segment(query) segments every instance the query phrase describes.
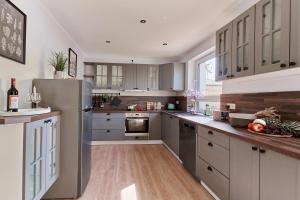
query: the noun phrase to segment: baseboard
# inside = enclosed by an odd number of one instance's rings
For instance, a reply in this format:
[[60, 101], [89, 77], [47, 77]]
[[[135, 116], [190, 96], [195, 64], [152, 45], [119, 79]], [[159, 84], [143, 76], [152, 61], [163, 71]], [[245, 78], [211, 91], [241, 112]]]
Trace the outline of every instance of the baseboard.
[[103, 145], [120, 144], [163, 144], [163, 141], [161, 140], [127, 140], [125, 141], [93, 141], [89, 144], [92, 145]]
[[173, 150], [168, 147], [168, 145], [163, 142], [163, 144], [169, 151], [170, 152], [171, 152], [174, 157], [182, 164], [182, 162], [175, 152], [173, 152]]
[[200, 181], [201, 184], [208, 192], [215, 200], [221, 200], [207, 185], [202, 181]]

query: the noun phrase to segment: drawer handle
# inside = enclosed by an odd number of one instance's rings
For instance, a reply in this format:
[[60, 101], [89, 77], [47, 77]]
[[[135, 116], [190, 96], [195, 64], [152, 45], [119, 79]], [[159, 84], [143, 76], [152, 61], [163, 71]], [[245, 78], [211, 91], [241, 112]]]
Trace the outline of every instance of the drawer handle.
[[208, 146], [213, 147], [213, 144], [210, 142], [209, 141]]
[[290, 62], [289, 65], [292, 66], [296, 66], [296, 62]]
[[107, 113], [106, 115], [111, 115], [111, 113]]
[[283, 63], [283, 64], [280, 65], [281, 68], [286, 68], [287, 66], [287, 65]]
[[213, 132], [212, 131], [208, 131], [208, 134], [213, 135]]
[[207, 169], [209, 171], [213, 172], [213, 171], [212, 167], [208, 166]]
[[189, 125], [185, 123], [184, 124], [185, 127], [189, 127]]
[[260, 147], [259, 152], [262, 154], [266, 153], [266, 150], [261, 148]]
[[254, 146], [252, 148], [253, 151], [257, 151], [258, 149], [258, 147]]
[[49, 120], [45, 120], [44, 123], [47, 124], [52, 122], [52, 120], [50, 118]]
[[112, 119], [106, 119], [106, 121], [110, 121]]
[[110, 133], [110, 130], [105, 131], [108, 133]]

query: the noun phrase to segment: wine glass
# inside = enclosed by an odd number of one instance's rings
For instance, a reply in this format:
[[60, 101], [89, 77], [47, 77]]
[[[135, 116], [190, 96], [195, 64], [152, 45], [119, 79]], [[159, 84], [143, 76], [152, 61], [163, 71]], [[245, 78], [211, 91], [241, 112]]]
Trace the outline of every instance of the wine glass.
[[32, 93], [31, 96], [31, 100], [35, 105], [36, 103], [36, 108], [38, 108], [38, 104], [40, 103], [42, 99], [41, 98], [41, 94], [39, 93]]

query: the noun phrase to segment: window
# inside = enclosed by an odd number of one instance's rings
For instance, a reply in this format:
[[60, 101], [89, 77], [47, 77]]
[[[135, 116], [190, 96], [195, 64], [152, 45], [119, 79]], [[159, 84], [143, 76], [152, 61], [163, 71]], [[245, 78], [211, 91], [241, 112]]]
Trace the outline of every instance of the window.
[[123, 83], [123, 67], [121, 66], [113, 65], [112, 68], [112, 88], [117, 88], [122, 87]]
[[208, 97], [219, 96], [222, 92], [222, 82], [217, 82], [215, 78], [216, 65], [216, 61], [215, 57], [210, 57], [207, 59], [203, 60], [199, 60], [197, 63], [197, 74], [198, 86], [197, 86], [199, 91], [200, 91], [203, 96], [210, 96]]
[[107, 88], [108, 72], [107, 74], [108, 70], [108, 66], [106, 65], [97, 65], [96, 72], [97, 70], [96, 77], [96, 86], [99, 88]]
[[197, 111], [201, 111], [206, 109], [208, 104], [212, 109], [219, 109], [220, 107], [220, 96], [222, 93], [222, 82], [217, 82], [215, 78], [216, 68], [216, 59], [214, 54], [211, 54], [207, 56], [196, 61], [196, 68], [197, 74], [196, 76], [197, 80], [195, 84], [195, 89], [199, 91], [203, 97], [201, 101], [200, 100], [198, 106]]

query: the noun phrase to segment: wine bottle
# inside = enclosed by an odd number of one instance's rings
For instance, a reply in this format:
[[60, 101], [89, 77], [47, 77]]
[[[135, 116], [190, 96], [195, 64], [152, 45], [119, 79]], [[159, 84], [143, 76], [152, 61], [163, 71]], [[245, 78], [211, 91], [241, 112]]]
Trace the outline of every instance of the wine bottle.
[[11, 80], [11, 88], [8, 90], [7, 95], [7, 112], [18, 112], [18, 107], [19, 101], [18, 90], [16, 88], [16, 80], [17, 79], [13, 78]]

